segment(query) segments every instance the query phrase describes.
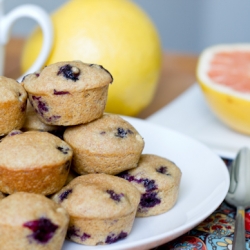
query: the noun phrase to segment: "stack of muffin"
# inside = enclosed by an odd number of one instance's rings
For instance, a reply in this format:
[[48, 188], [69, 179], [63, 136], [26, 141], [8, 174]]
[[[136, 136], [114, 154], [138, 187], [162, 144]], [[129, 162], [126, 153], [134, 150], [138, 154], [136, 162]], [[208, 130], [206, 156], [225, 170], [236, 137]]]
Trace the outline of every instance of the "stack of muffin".
[[4, 249], [61, 249], [65, 238], [84, 245], [91, 245], [110, 244], [127, 237], [131, 231], [135, 217], [145, 217], [164, 213], [173, 207], [177, 199], [181, 176], [181, 171], [174, 163], [157, 155], [143, 154], [144, 140], [137, 130], [128, 122], [118, 115], [104, 113], [109, 86], [113, 81], [112, 75], [102, 66], [94, 64], [87, 64], [80, 61], [57, 62], [46, 67], [41, 71], [25, 76], [21, 84], [11, 79], [4, 77], [0, 77], [0, 86], [2, 93], [0, 100], [0, 134], [2, 138], [0, 145], [0, 189], [2, 193], [0, 205], [0, 242]]

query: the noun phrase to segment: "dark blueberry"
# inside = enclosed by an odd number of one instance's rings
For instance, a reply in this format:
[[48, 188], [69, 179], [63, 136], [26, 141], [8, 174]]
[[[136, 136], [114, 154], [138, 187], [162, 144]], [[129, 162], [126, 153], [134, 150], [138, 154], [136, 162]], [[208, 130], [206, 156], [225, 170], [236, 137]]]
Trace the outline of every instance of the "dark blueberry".
[[128, 129], [126, 130], [122, 128], [118, 127], [120, 128], [117, 128], [117, 133], [114, 135], [121, 138], [127, 137], [128, 134], [133, 134], [133, 132], [132, 131]]
[[39, 114], [43, 115], [45, 113], [43, 112], [48, 112], [49, 110], [48, 106], [47, 105], [44, 101], [41, 100], [41, 96], [32, 96], [33, 101], [37, 102], [37, 110], [36, 110]]
[[101, 65], [92, 64], [88, 65], [91, 67], [94, 66], [98, 66], [99, 67], [110, 75], [111, 79], [111, 82], [110, 83], [114, 82], [113, 81], [113, 77], [110, 72]]
[[41, 243], [47, 243], [53, 236], [58, 227], [58, 226], [52, 223], [49, 219], [43, 217], [41, 218], [33, 221], [29, 221], [23, 224], [23, 226], [28, 228], [34, 232], [30, 235], [28, 237], [32, 238], [38, 242]]
[[74, 224], [73, 226], [70, 226], [67, 231], [67, 236], [70, 240], [72, 237], [80, 237], [80, 232], [79, 234], [80, 230], [76, 228], [75, 228]]
[[117, 175], [120, 177], [130, 182], [135, 182], [139, 184], [143, 184], [143, 185], [145, 188], [147, 192], [152, 191], [157, 189], [157, 185], [156, 185], [154, 180], [150, 180], [146, 178], [142, 178], [138, 179], [131, 175], [126, 171], [123, 172]]
[[155, 185], [155, 181], [154, 180], [150, 180], [146, 178], [147, 179], [141, 179], [146, 190], [148, 192], [152, 191], [157, 189], [157, 185]]
[[101, 131], [100, 134], [103, 135], [107, 133], [105, 131]]
[[127, 136], [127, 131], [122, 128], [118, 127], [120, 128], [117, 128], [117, 133], [114, 135], [121, 138], [123, 138]]
[[62, 95], [71, 94], [67, 91], [58, 91], [54, 89], [54, 90], [53, 94], [56, 95]]
[[14, 130], [10, 132], [9, 131], [8, 136], [13, 136], [18, 134], [22, 134], [23, 132], [20, 130]]
[[65, 147], [57, 146], [57, 149], [64, 154], [69, 154], [67, 153], [71, 150], [67, 147]]
[[168, 173], [168, 168], [165, 166], [160, 166], [160, 167], [156, 169], [156, 171], [162, 174], [170, 175], [170, 173]]
[[36, 101], [40, 100], [41, 98], [41, 96], [32, 96], [32, 99]]
[[74, 191], [71, 189], [69, 189], [65, 191], [60, 194], [59, 197], [60, 202], [61, 202], [65, 199], [67, 199], [68, 195], [72, 193]]
[[40, 75], [40, 73], [35, 73], [36, 77], [39, 77]]
[[120, 177], [130, 182], [142, 183], [143, 179], [136, 179], [135, 176], [130, 175], [128, 172], [129, 171], [125, 171], [117, 175]]
[[111, 244], [123, 239], [127, 237], [128, 234], [125, 232], [121, 231], [121, 233], [117, 235], [113, 234], [112, 234], [108, 236], [107, 237], [105, 241], [106, 244]]
[[138, 204], [142, 207], [148, 207], [146, 208], [154, 207], [156, 205], [161, 203], [161, 200], [157, 197], [157, 193], [155, 192], [147, 192], [149, 193], [145, 193], [141, 195], [141, 197], [140, 204]]
[[85, 241], [86, 239], [90, 238], [90, 235], [89, 234], [83, 233], [80, 237], [81, 241]]
[[53, 121], [57, 121], [58, 120], [62, 117], [58, 115], [54, 115], [45, 119], [49, 122]]
[[70, 226], [67, 232], [67, 238], [71, 239], [73, 237], [78, 237], [82, 240], [80, 241], [84, 241], [92, 236], [88, 235], [90, 234], [84, 233], [81, 235], [80, 234], [80, 230], [75, 228], [75, 226]]
[[130, 182], [131, 182], [135, 180], [134, 176], [133, 176], [128, 173], [128, 171], [125, 171], [120, 173], [119, 172], [118, 176]]
[[80, 75], [80, 69], [76, 68], [77, 67], [72, 67], [72, 66], [68, 64], [66, 65], [65, 65], [61, 67], [60, 68], [57, 74], [58, 75], [63, 74], [64, 77], [68, 79], [72, 79], [71, 80], [75, 81], [79, 80], [78, 76]]
[[125, 195], [123, 193], [119, 194], [116, 193], [112, 190], [108, 190], [106, 191], [110, 196], [110, 198], [116, 201], [120, 202], [121, 198]]

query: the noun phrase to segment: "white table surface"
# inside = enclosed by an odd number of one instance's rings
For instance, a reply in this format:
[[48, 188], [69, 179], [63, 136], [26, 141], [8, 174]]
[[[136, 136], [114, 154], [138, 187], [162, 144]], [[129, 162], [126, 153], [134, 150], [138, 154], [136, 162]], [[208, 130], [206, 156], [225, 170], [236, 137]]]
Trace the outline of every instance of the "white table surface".
[[217, 119], [208, 107], [198, 84], [195, 84], [169, 104], [147, 118], [147, 121], [162, 125], [198, 140], [206, 145], [221, 156], [234, 158], [239, 149], [243, 147], [250, 147], [250, 137], [239, 133], [232, 130]]

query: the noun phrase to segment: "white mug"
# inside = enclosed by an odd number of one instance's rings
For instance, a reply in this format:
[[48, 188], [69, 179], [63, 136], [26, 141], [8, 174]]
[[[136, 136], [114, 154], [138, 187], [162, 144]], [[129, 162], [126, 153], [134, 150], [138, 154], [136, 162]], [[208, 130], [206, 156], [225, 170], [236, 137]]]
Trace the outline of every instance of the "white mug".
[[24, 75], [34, 72], [38, 70], [43, 66], [45, 62], [48, 57], [52, 47], [53, 41], [53, 28], [51, 20], [49, 16], [46, 11], [45, 11], [40, 7], [36, 5], [31, 4], [27, 4], [19, 6], [12, 10], [8, 13], [4, 15], [4, 8], [3, 4], [4, 0], [0, 0], [0, 75], [3, 75], [4, 67], [4, 56], [5, 46], [9, 40], [11, 28], [14, 22], [18, 19], [22, 17], [28, 17], [34, 19], [38, 24], [40, 26], [43, 33], [43, 44], [39, 55], [36, 60], [30, 68], [21, 76], [16, 80], [21, 81]]

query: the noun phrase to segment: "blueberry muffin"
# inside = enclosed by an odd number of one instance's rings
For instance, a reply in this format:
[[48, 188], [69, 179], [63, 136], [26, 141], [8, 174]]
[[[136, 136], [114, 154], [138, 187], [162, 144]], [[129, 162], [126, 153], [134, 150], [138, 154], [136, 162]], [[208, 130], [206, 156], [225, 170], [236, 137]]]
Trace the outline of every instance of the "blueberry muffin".
[[44, 68], [41, 72], [28, 75], [24, 77], [22, 84], [28, 93], [29, 101], [38, 114], [41, 121], [47, 124], [54, 125], [62, 125], [64, 126], [75, 125], [89, 122], [100, 117], [103, 113], [106, 104], [109, 84], [113, 81], [111, 74], [106, 69], [99, 65], [93, 64], [87, 64], [80, 61], [65, 61], [52, 64]]
[[37, 113], [33, 107], [31, 105], [29, 101], [28, 100], [27, 105], [25, 121], [21, 129], [23, 130], [21, 131], [28, 131], [32, 130], [39, 131], [43, 131], [51, 133], [60, 137], [61, 139], [65, 128], [62, 126], [50, 125], [46, 124], [40, 120]]
[[40, 250], [44, 249], [49, 250], [61, 250], [67, 230], [69, 220], [69, 216], [65, 209], [43, 195], [23, 192], [18, 192], [8, 196], [0, 202], [0, 234], [1, 250]]
[[104, 114], [102, 117], [87, 124], [83, 124], [67, 128], [64, 133], [63, 138], [73, 149], [74, 154], [72, 167], [78, 174], [91, 173], [105, 173], [113, 175], [126, 170], [137, 166], [141, 153], [144, 147], [144, 141], [139, 133], [133, 126], [118, 115], [110, 114]]
[[11, 137], [11, 135], [5, 137], [0, 144], [0, 191], [7, 194], [11, 194], [18, 191], [40, 193], [46, 195], [54, 193], [62, 188], [66, 181], [68, 174], [73, 153], [71, 147], [65, 142], [59, 138], [47, 132], [31, 131], [20, 133], [14, 133]]
[[172, 162], [162, 157], [156, 155], [148, 154], [142, 154], [137, 168], [124, 172], [119, 174], [119, 176], [125, 179], [135, 186], [141, 193], [141, 197], [137, 212], [136, 217], [144, 217], [161, 214], [171, 209], [177, 201], [181, 177], [182, 174], [180, 169]]
[[27, 94], [24, 88], [16, 81], [12, 79], [2, 76], [0, 76], [0, 93], [1, 91], [0, 100], [0, 135], [4, 135], [12, 130], [16, 129], [20, 129], [23, 125], [25, 119], [25, 115], [27, 99]]
[[52, 197], [52, 199], [63, 206], [69, 214], [70, 220], [67, 234], [67, 238], [72, 241], [85, 245], [97, 245], [110, 244], [122, 239], [126, 238], [131, 231], [133, 225], [138, 204], [140, 200], [140, 195], [137, 189], [127, 181], [115, 176], [104, 174], [90, 174], [77, 177], [60, 191]]

